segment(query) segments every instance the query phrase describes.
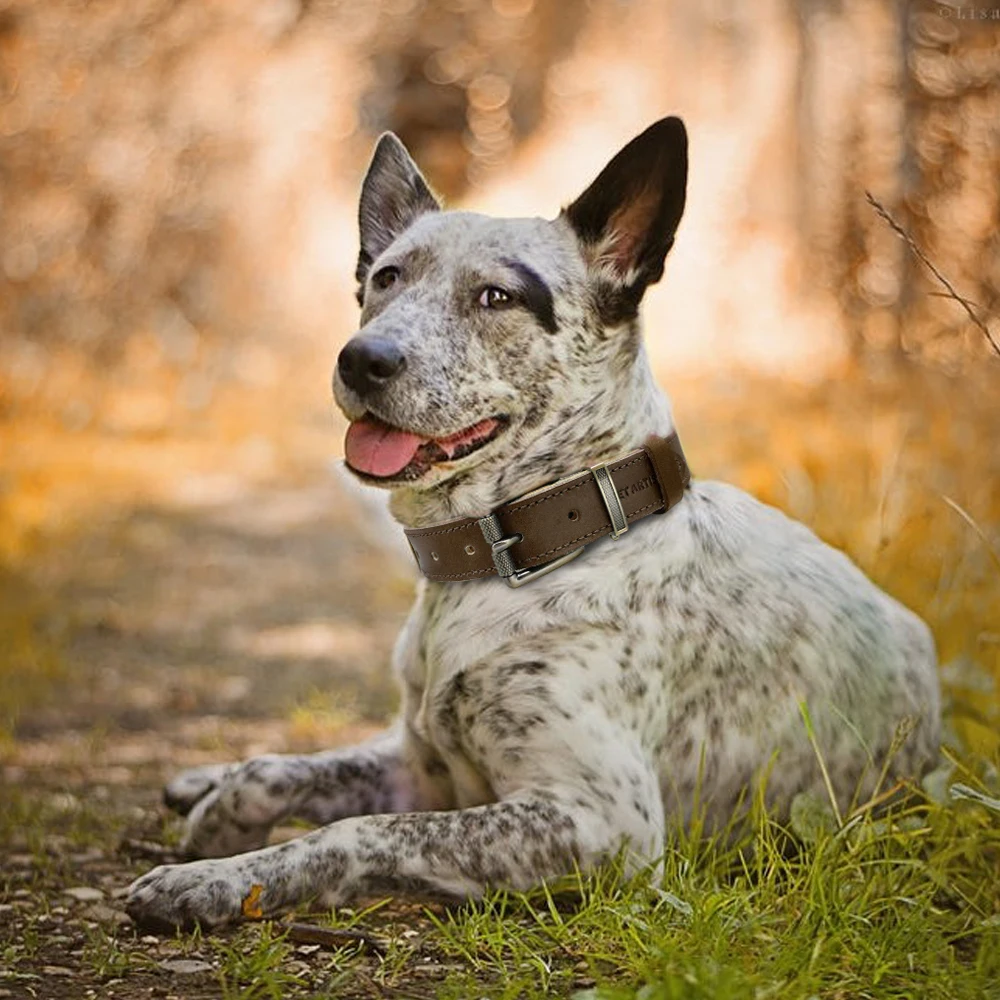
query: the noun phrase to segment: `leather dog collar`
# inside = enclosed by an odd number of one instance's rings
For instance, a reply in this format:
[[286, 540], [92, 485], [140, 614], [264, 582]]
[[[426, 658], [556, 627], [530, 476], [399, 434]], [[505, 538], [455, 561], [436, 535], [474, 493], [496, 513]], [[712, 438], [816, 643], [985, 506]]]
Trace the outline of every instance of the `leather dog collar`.
[[587, 544], [609, 534], [615, 539], [628, 530], [631, 523], [652, 513], [665, 512], [679, 502], [690, 481], [690, 473], [678, 438], [676, 432], [665, 438], [653, 437], [642, 447], [618, 459], [597, 465], [507, 502], [482, 518], [462, 518], [425, 528], [404, 530], [422, 574], [434, 582], [462, 581], [499, 574], [511, 587], [518, 587], [562, 565], [581, 553]]

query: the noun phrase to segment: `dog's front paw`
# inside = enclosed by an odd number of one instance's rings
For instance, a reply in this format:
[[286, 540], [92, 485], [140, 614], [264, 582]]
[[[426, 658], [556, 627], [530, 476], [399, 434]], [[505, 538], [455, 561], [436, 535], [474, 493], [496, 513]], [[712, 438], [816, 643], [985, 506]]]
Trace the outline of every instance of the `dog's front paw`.
[[265, 845], [271, 828], [294, 808], [297, 794], [305, 783], [299, 764], [276, 755], [264, 755], [237, 765], [230, 765], [220, 772], [207, 769], [185, 772], [167, 788], [180, 793], [182, 786], [193, 796], [200, 785], [210, 786], [193, 805], [188, 815], [182, 848], [191, 857], [224, 857], [257, 849]]
[[128, 891], [125, 911], [140, 929], [161, 933], [170, 933], [177, 929], [191, 929], [197, 925], [208, 928], [234, 922], [244, 915], [244, 904], [254, 908], [251, 916], [260, 916], [258, 901], [263, 887], [256, 888], [246, 867], [227, 861], [208, 860], [179, 865], [166, 865], [155, 868], [132, 883]]
[[183, 771], [168, 782], [163, 790], [163, 800], [167, 807], [183, 816], [187, 816], [200, 800], [220, 786], [225, 778], [236, 769], [237, 765], [229, 764], [213, 764], [188, 769]]
[[222, 858], [258, 849], [266, 844], [271, 825], [246, 824], [228, 810], [221, 792], [217, 790], [210, 793], [199, 802], [188, 816], [180, 848], [186, 856], [200, 858]]

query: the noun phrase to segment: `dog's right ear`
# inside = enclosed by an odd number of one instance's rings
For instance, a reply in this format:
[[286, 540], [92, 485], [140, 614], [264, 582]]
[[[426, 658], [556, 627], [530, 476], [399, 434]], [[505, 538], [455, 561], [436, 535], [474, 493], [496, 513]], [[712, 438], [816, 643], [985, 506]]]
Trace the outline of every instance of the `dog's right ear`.
[[593, 183], [563, 212], [580, 241], [583, 254], [595, 279], [596, 298], [605, 324], [614, 325], [634, 316], [647, 286], [661, 279], [666, 255], [672, 246], [685, 204], [687, 172], [687, 134], [682, 120], [670, 116], [655, 123], [626, 145], [608, 164]]
[[440, 210], [440, 205], [432, 193], [424, 177], [400, 139], [394, 133], [386, 132], [379, 139], [362, 185], [359, 208], [360, 249], [355, 276], [359, 283], [358, 299], [360, 303], [364, 282], [371, 264], [417, 217], [427, 212]]

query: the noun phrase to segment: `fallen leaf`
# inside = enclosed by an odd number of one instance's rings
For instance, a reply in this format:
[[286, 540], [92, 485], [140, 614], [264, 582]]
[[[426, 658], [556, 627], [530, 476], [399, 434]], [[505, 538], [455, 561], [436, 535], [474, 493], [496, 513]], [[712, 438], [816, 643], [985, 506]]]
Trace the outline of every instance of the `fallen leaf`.
[[978, 803], [995, 812], [1000, 813], [1000, 799], [994, 798], [976, 790], [964, 784], [956, 783], [950, 787], [950, 794], [953, 799], [961, 799], [970, 800]]
[[245, 918], [257, 920], [263, 918], [263, 911], [260, 903], [260, 899], [263, 889], [263, 885], [254, 883], [251, 887], [249, 894], [242, 900], [242, 913]]

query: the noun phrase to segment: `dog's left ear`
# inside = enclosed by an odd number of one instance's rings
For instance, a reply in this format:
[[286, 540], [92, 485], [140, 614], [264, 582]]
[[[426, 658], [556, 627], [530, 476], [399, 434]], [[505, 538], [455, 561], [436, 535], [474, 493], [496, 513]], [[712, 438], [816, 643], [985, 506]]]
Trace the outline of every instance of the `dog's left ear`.
[[684, 209], [687, 177], [687, 133], [680, 118], [670, 117], [658, 121], [626, 145], [608, 164], [593, 183], [563, 212], [580, 241], [585, 258], [607, 294], [599, 294], [606, 322], [621, 321], [635, 314], [646, 287], [662, 278], [666, 253], [670, 250]]
[[440, 205], [432, 193], [423, 175], [399, 138], [391, 132], [386, 132], [378, 140], [367, 172], [362, 185], [359, 207], [360, 250], [355, 275], [362, 287], [370, 265], [419, 216], [427, 212], [440, 210]]

